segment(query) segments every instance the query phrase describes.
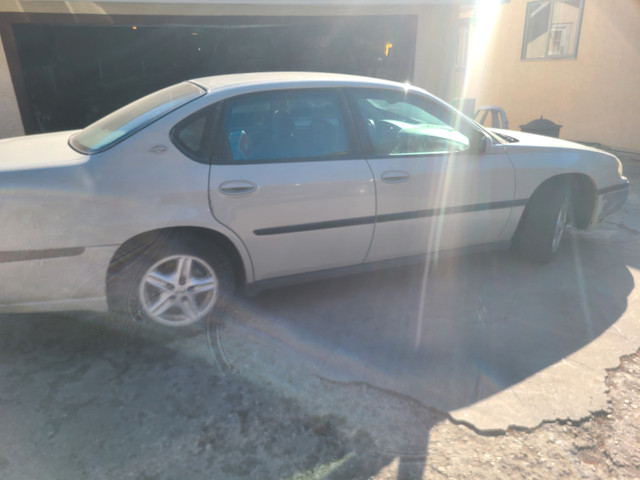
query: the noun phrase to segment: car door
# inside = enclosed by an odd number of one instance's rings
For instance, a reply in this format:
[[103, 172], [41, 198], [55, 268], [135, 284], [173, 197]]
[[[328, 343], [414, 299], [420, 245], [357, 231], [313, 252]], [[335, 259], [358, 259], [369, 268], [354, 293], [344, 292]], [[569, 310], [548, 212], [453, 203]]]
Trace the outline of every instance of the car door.
[[500, 146], [489, 146], [481, 155], [476, 145], [486, 134], [444, 104], [426, 95], [381, 89], [350, 89], [347, 93], [376, 183], [377, 205], [375, 235], [366, 261], [382, 260], [434, 251], [455, 249], [505, 240], [505, 227], [511, 210], [514, 193], [515, 178], [513, 164]]
[[225, 101], [217, 129], [219, 133], [210, 171], [209, 198], [213, 216], [237, 234], [243, 241], [250, 255], [256, 280], [353, 265], [364, 262], [372, 237], [375, 212], [375, 188], [370, 168], [357, 149], [351, 124], [346, 121], [346, 105], [340, 92], [329, 89], [300, 89], [263, 92], [239, 96]]

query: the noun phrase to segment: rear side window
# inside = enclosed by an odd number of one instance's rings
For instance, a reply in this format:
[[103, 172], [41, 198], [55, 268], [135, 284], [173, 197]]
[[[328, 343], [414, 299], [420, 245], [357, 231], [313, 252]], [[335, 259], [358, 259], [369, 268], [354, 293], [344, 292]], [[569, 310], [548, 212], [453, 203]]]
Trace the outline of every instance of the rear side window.
[[76, 150], [82, 153], [91, 154], [105, 150], [181, 106], [205, 94], [205, 90], [192, 83], [184, 82], [153, 93], [125, 106], [90, 125], [70, 138], [70, 145]]
[[248, 95], [234, 99], [228, 102], [222, 125], [224, 141], [228, 148], [231, 163], [253, 163], [304, 160], [316, 160], [344, 158], [349, 155], [349, 142], [340, 97], [335, 91], [327, 90], [269, 92]]
[[203, 163], [209, 163], [211, 156], [211, 149], [213, 144], [214, 134], [213, 124], [219, 108], [218, 104], [198, 112], [188, 117], [176, 125], [172, 130], [170, 135], [173, 142], [185, 155], [196, 161]]

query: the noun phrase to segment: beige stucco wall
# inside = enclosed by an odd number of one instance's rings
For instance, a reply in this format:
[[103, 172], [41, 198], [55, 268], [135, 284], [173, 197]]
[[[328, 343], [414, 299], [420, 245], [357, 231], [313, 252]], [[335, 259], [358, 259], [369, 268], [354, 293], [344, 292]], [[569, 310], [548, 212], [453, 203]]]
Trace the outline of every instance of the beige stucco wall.
[[432, 6], [423, 8], [418, 20], [418, 30], [416, 42], [416, 49], [414, 77], [413, 83], [448, 101], [450, 100], [453, 93], [455, 60], [457, 41], [457, 32], [459, 9], [454, 7], [438, 7]]
[[486, 54], [471, 71], [467, 96], [477, 98], [476, 105], [491, 104], [502, 106], [508, 113], [510, 128], [516, 129], [541, 115], [563, 126], [560, 132], [561, 138], [601, 143], [618, 149], [640, 152], [640, 35], [640, 2], [636, 0], [585, 0], [577, 59], [520, 60], [524, 29], [527, 0], [513, 0], [501, 7], [492, 38]]
[[[36, 1], [0, 0], [0, 12], [21, 12], [44, 13], [128, 15], [165, 15], [169, 16], [190, 15], [283, 15], [307, 16], [316, 15], [416, 15], [418, 19], [418, 29], [415, 56], [415, 67], [413, 83], [427, 89], [444, 98], [448, 97], [451, 85], [452, 65], [455, 46], [455, 35], [458, 10], [458, 5], [422, 5], [409, 1], [404, 5], [398, 2], [388, 1], [386, 5], [368, 5], [343, 3], [331, 5], [264, 5], [228, 4], [148, 3], [56, 1], [40, 2]], [[3, 48], [0, 52], [0, 138], [22, 134], [23, 129]]]

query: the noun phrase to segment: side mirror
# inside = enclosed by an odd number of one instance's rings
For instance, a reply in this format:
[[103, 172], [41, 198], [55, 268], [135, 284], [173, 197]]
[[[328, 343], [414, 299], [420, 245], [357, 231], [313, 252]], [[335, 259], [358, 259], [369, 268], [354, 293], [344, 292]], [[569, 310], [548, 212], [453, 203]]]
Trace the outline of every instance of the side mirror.
[[487, 151], [490, 141], [488, 137], [484, 133], [480, 131], [475, 131], [471, 138], [470, 147], [471, 153], [478, 154], [483, 154]]

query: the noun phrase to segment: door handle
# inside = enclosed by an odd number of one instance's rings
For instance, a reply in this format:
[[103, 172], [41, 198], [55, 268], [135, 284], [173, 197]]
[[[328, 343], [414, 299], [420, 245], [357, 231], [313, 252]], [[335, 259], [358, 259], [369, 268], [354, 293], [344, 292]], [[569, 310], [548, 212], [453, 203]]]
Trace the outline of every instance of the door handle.
[[381, 178], [383, 182], [388, 183], [403, 183], [408, 181], [410, 177], [409, 173], [405, 171], [395, 170], [387, 171], [381, 174]]
[[257, 185], [253, 182], [242, 180], [231, 180], [223, 183], [219, 186], [219, 190], [222, 194], [229, 195], [246, 195], [252, 193], [257, 190]]

